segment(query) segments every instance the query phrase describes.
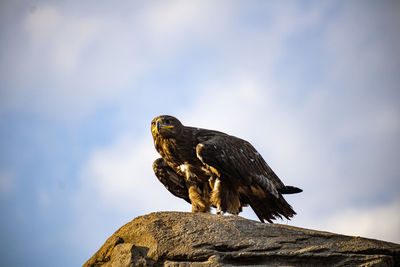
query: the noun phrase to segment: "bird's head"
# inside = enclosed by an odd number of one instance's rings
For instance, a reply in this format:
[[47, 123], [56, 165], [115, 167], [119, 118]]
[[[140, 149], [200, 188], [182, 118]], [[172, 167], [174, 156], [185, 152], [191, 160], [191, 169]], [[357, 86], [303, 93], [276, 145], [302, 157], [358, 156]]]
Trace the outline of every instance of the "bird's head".
[[151, 130], [153, 137], [159, 136], [159, 135], [163, 137], [164, 138], [171, 138], [175, 137], [179, 134], [180, 134], [183, 128], [183, 126], [180, 121], [176, 118], [172, 116], [166, 115], [162, 115], [153, 119], [151, 123]]

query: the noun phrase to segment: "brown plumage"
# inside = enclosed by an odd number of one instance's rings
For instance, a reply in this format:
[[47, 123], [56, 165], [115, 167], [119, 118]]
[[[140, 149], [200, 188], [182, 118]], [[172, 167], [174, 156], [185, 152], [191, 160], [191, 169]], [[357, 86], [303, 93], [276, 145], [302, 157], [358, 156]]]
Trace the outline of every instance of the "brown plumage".
[[298, 187], [285, 186], [252, 145], [248, 142], [239, 138], [217, 131], [184, 126], [179, 120], [171, 116], [163, 115], [152, 119], [151, 129], [156, 149], [162, 157], [153, 162], [153, 168], [157, 177], [171, 193], [191, 203], [193, 212], [209, 212], [211, 207], [217, 207], [217, 213], [227, 212], [238, 215], [244, 206], [250, 205], [262, 222], [284, 217], [290, 220], [296, 213], [281, 195], [302, 192]]

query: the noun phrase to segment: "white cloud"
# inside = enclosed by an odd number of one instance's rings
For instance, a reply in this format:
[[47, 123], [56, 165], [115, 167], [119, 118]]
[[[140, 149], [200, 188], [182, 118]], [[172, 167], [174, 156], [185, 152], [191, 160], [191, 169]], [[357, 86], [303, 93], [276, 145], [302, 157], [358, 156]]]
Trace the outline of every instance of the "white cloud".
[[58, 28], [60, 24], [62, 19], [60, 14], [57, 8], [50, 6], [45, 6], [38, 9], [36, 8], [26, 16], [25, 26], [31, 36], [30, 37], [36, 42], [42, 42], [51, 39], [52, 35], [57, 34]]
[[309, 225], [314, 225], [319, 229], [326, 231], [334, 232], [347, 235], [367, 237], [400, 243], [400, 201], [398, 200], [385, 205], [373, 206], [358, 209], [354, 208], [348, 208], [330, 215], [328, 218], [320, 218], [318, 222], [309, 222]]
[[[29, 37], [28, 41], [25, 45], [25, 49], [29, 50], [31, 59], [37, 59], [35, 66], [42, 66], [51, 69], [53, 74], [58, 74], [58, 79], [62, 79], [63, 76], [73, 73], [77, 71], [81, 71], [83, 54], [86, 50], [95, 45], [95, 41], [103, 38], [107, 25], [105, 20], [95, 16], [90, 16], [82, 18], [62, 11], [59, 7], [49, 5], [36, 8], [25, 17], [25, 29]], [[35, 70], [25, 70], [29, 72]], [[69, 89], [74, 91], [74, 88]]]
[[[170, 194], [158, 180], [152, 169], [152, 164], [155, 159], [160, 157], [155, 150], [152, 141], [150, 130], [148, 138], [138, 139], [129, 134], [123, 134], [113, 143], [106, 147], [99, 148], [92, 152], [85, 163], [80, 174], [79, 189], [72, 199], [75, 215], [74, 220], [65, 234], [65, 238], [70, 242], [71, 246], [86, 253], [86, 257], [90, 257], [106, 238], [112, 234], [117, 227], [138, 216], [158, 211], [190, 211], [191, 207], [186, 201], [177, 198]], [[85, 234], [84, 240], [77, 241], [76, 236]]]
[[96, 189], [100, 201], [107, 207], [113, 207], [121, 212], [126, 213], [149, 212], [157, 210], [182, 209], [191, 209], [185, 202], [175, 201], [173, 196], [165, 190], [154, 174], [152, 167], [152, 163], [156, 158], [160, 157], [155, 150], [149, 132], [149, 138], [140, 140], [135, 140], [132, 136], [126, 135], [121, 136], [116, 142], [109, 147], [98, 149], [91, 154], [82, 172], [81, 179], [84, 188], [90, 187]]
[[[143, 18], [145, 28], [149, 37], [156, 45], [161, 47], [160, 42], [163, 42], [162, 46], [166, 46], [166, 42], [170, 44], [172, 43], [179, 46], [180, 43], [189, 41], [190, 40], [189, 36], [193, 36], [194, 33], [198, 33], [200, 29], [206, 27], [199, 22], [206, 22], [209, 26], [211, 22], [206, 20], [211, 18], [212, 10], [216, 8], [219, 9], [219, 4], [216, 2], [214, 7], [207, 1], [164, 1], [148, 7]], [[222, 16], [226, 15], [221, 13], [220, 16], [221, 22], [223, 22]]]
[[127, 5], [117, 7], [124, 9], [122, 13], [112, 7], [106, 15], [99, 9], [81, 7], [80, 11], [72, 9], [66, 5], [46, 4], [38, 5], [25, 15], [22, 22], [18, 21], [12, 24], [14, 34], [10, 36], [12, 45], [8, 46], [0, 67], [1, 74], [7, 89], [4, 94], [2, 110], [33, 110], [42, 115], [60, 117], [64, 120], [79, 118], [95, 111], [106, 103], [116, 103], [128, 96], [134, 98], [135, 92], [140, 90], [136, 84], [137, 79], [175, 58], [184, 46], [196, 42], [212, 43], [220, 40], [225, 31], [228, 8], [209, 2], [170, 1], [136, 6]]

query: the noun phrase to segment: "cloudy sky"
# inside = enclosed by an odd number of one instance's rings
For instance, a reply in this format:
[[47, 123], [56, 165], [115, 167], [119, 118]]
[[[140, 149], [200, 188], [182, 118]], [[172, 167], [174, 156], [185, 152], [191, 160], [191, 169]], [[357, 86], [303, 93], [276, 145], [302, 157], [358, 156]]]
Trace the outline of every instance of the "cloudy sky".
[[[150, 119], [161, 114], [175, 115], [186, 125], [222, 130], [250, 141], [285, 183], [303, 188], [303, 193], [286, 197], [298, 214], [292, 221], [277, 221], [284, 224], [400, 242], [400, 3], [396, 1], [87, 1], [0, 1], [0, 266], [78, 266], [84, 263], [116, 229], [137, 216], [160, 210], [190, 211], [190, 205], [167, 192], [153, 174], [151, 164], [157, 157], [150, 132]], [[252, 210], [246, 209], [241, 215], [247, 218], [257, 219]]]

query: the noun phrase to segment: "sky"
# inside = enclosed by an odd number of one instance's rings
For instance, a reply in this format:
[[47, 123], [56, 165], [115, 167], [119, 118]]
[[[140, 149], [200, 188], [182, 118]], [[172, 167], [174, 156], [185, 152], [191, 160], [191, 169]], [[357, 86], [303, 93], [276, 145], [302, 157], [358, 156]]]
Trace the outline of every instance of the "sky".
[[[0, 2], [0, 266], [79, 266], [92, 256], [117, 229], [135, 217], [158, 211], [190, 211], [190, 205], [172, 195], [159, 183], [152, 170], [152, 162], [159, 157], [154, 148], [150, 130], [151, 119], [162, 114], [175, 115], [186, 125], [218, 130], [243, 138], [252, 143], [285, 184], [300, 187], [305, 192], [285, 197], [298, 214], [291, 221], [283, 220], [278, 223], [350, 235], [380, 239], [400, 244], [400, 1], [394, 1], [165, 1], [16, 1]], [[257, 220], [251, 209], [246, 208], [240, 216]]]

